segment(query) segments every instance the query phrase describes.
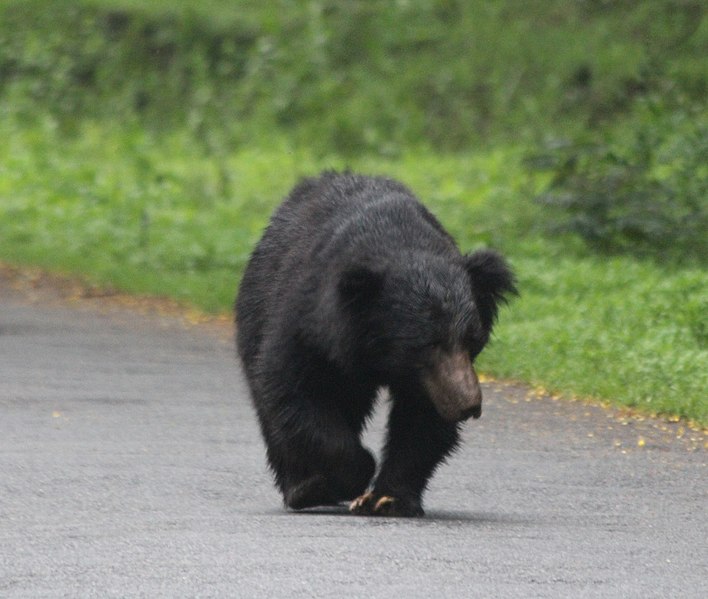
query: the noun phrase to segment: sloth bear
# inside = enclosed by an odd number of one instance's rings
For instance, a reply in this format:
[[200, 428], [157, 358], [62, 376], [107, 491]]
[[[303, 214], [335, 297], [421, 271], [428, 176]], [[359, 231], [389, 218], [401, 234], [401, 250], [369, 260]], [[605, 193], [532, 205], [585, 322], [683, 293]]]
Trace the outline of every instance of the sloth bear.
[[[437, 465], [457, 446], [461, 421], [481, 416], [482, 395], [473, 362], [489, 339], [500, 303], [516, 292], [513, 274], [501, 255], [486, 249], [463, 255], [440, 223], [404, 185], [390, 179], [346, 173], [327, 172], [299, 183], [273, 215], [245, 270], [236, 302], [237, 344], [267, 449], [267, 458], [287, 507], [295, 510], [350, 501], [350, 511], [360, 515], [423, 516], [421, 496]], [[382, 462], [375, 478], [376, 464], [372, 454], [361, 445], [360, 437], [380, 387], [388, 387], [392, 401]]]

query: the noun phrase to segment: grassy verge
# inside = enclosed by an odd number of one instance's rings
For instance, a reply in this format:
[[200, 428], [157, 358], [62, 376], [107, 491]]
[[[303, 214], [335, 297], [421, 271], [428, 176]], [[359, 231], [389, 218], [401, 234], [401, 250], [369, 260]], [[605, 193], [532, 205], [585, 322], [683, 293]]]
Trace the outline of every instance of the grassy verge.
[[687, 266], [676, 269], [626, 257], [606, 258], [588, 255], [570, 239], [549, 240], [532, 229], [539, 209], [530, 200], [544, 182], [522, 167], [524, 152], [512, 147], [461, 155], [438, 155], [422, 149], [394, 159], [321, 157], [283, 141], [218, 156], [210, 155], [183, 132], [157, 138], [143, 132], [86, 121], [71, 141], [61, 136], [50, 117], [29, 128], [10, 119], [0, 120], [0, 136], [6, 140], [0, 151], [0, 255], [5, 260], [85, 275], [92, 282], [134, 292], [170, 296], [211, 311], [230, 310], [241, 270], [273, 207], [299, 177], [326, 168], [350, 168], [373, 173], [384, 173], [405, 180], [445, 222], [465, 250], [491, 244], [509, 255], [519, 275], [522, 297], [503, 310], [495, 341], [481, 357], [481, 369], [496, 376], [520, 379], [553, 392], [604, 399], [652, 412], [678, 415], [708, 424], [707, 339], [708, 287], [704, 268]]

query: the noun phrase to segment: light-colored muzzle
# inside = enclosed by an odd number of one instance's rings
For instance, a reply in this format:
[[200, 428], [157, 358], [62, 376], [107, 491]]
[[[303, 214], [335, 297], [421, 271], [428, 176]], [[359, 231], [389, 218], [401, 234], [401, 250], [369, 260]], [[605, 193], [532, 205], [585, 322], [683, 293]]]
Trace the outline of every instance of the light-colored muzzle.
[[447, 421], [454, 422], [462, 421], [472, 417], [476, 419], [481, 416], [482, 396], [479, 380], [467, 352], [459, 349], [449, 353], [439, 350], [433, 361], [433, 367], [423, 376], [423, 384], [433, 404], [442, 418]]

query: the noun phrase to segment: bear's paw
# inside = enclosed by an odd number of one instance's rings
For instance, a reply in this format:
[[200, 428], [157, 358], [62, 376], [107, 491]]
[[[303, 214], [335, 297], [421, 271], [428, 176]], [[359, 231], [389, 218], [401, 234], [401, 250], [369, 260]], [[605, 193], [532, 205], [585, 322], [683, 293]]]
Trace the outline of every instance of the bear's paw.
[[419, 501], [405, 499], [369, 491], [352, 501], [349, 507], [349, 511], [356, 515], [372, 516], [395, 517], [420, 517], [425, 514]]

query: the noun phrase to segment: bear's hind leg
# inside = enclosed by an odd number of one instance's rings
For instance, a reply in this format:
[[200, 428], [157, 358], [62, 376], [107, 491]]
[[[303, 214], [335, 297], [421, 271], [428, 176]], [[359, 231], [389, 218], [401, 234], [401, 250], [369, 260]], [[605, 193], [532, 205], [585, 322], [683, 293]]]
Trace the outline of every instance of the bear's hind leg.
[[350, 501], [364, 492], [370, 483], [375, 473], [375, 461], [370, 452], [360, 446], [360, 451], [355, 459], [347, 459], [343, 457], [337, 464], [310, 464], [309, 474], [295, 477], [290, 475], [282, 488], [284, 500], [287, 507], [296, 510], [317, 506], [336, 505], [344, 501]]
[[[376, 389], [344, 379], [330, 363], [300, 346], [280, 347], [279, 359], [272, 358], [272, 363], [261, 365], [262, 373], [270, 373], [266, 380], [273, 381], [262, 389], [266, 394], [256, 402], [261, 408], [259, 415], [268, 450], [268, 458], [286, 505], [293, 509], [334, 504], [351, 499], [364, 492], [375, 474], [375, 459], [361, 444], [360, 436], [365, 419], [371, 409]], [[274, 350], [267, 355], [277, 356], [278, 352]], [[297, 385], [284, 383], [297, 380]]]
[[287, 507], [294, 510], [299, 510], [311, 507], [319, 506], [336, 505], [338, 501], [335, 494], [325, 478], [319, 474], [315, 474], [304, 480], [296, 481], [288, 484], [284, 490], [284, 501]]
[[295, 510], [322, 505], [335, 505], [343, 501], [348, 501], [364, 492], [373, 478], [376, 466], [375, 460], [371, 453], [361, 445], [358, 435], [342, 422], [322, 422], [321, 416], [310, 421], [301, 417], [296, 431], [284, 435], [281, 427], [278, 443], [268, 443], [268, 460], [275, 475], [277, 485], [281, 491], [286, 506]]
[[284, 478], [281, 488], [286, 506], [295, 510], [324, 505], [335, 505], [343, 501], [349, 501], [364, 492], [370, 483], [375, 473], [375, 461], [371, 453], [360, 445], [357, 439], [357, 445], [344, 452], [334, 452], [324, 456], [320, 454], [311, 456], [302, 461], [300, 465], [291, 464]]

